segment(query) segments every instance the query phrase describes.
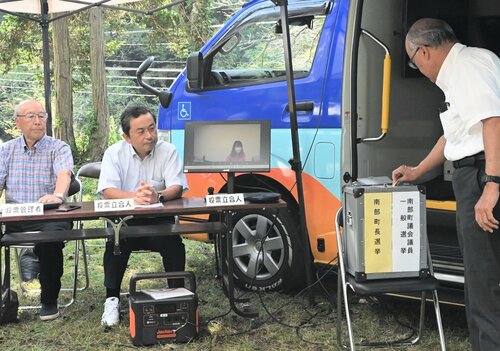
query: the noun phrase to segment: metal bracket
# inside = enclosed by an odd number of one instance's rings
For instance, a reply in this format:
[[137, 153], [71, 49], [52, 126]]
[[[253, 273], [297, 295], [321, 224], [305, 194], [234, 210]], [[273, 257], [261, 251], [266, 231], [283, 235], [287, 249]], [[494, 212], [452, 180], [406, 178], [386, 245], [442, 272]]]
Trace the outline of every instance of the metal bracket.
[[100, 217], [98, 218], [105, 221], [113, 228], [114, 234], [114, 252], [113, 250], [114, 255], [120, 255], [121, 253], [119, 244], [120, 236], [120, 231], [123, 225], [127, 226], [126, 221], [127, 221], [135, 216], [131, 215], [130, 215], [126, 217], [122, 219], [123, 218], [117, 218], [113, 220], [110, 219], [105, 217]]

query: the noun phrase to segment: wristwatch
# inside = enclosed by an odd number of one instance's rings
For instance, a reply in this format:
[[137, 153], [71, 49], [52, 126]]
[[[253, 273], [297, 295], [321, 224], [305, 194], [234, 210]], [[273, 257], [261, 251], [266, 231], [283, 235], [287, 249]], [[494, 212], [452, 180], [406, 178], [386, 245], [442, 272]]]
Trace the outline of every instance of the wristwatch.
[[481, 180], [483, 183], [492, 182], [499, 184], [500, 184], [500, 176], [493, 176], [485, 174], [482, 178]]
[[160, 192], [162, 191], [158, 192], [158, 202], [161, 203], [165, 201], [165, 198], [162, 192]]
[[64, 204], [66, 201], [66, 196], [64, 194], [60, 193], [54, 193], [53, 195], [59, 198]]

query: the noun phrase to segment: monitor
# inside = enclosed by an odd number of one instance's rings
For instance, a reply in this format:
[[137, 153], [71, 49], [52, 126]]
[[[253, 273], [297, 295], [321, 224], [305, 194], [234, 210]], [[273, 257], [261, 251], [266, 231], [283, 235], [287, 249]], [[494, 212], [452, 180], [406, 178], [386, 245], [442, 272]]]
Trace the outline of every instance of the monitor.
[[266, 172], [270, 170], [270, 120], [238, 121], [218, 121], [186, 122], [184, 140], [184, 172], [188, 173], [197, 172], [207, 173], [222, 172]]

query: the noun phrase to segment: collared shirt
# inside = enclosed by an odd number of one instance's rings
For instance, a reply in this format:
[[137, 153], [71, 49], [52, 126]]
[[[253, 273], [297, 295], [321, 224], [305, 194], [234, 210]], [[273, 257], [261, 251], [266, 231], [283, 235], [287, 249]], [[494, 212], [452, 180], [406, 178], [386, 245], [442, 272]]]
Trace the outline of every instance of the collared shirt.
[[6, 190], [6, 203], [25, 203], [36, 202], [43, 196], [54, 192], [57, 176], [60, 171], [67, 170], [72, 171], [73, 167], [73, 160], [71, 150], [68, 144], [59, 140], [46, 135], [30, 148], [26, 145], [23, 135], [17, 138], [0, 145], [0, 190]]
[[500, 59], [493, 53], [485, 49], [468, 47], [457, 42], [449, 52], [439, 72], [436, 83], [440, 89], [444, 92], [448, 110], [440, 114], [446, 141], [444, 152], [446, 159], [453, 161], [484, 151], [482, 120], [496, 116], [500, 116]]
[[115, 188], [130, 192], [134, 192], [139, 186], [141, 180], [154, 186], [157, 191], [161, 191], [173, 185], [181, 185], [183, 190], [187, 190], [187, 182], [183, 170], [182, 163], [176, 149], [172, 144], [159, 140], [153, 150], [142, 160], [137, 154], [132, 146], [123, 140], [107, 148], [103, 157], [100, 176], [98, 186], [98, 192], [101, 196], [106, 188]]

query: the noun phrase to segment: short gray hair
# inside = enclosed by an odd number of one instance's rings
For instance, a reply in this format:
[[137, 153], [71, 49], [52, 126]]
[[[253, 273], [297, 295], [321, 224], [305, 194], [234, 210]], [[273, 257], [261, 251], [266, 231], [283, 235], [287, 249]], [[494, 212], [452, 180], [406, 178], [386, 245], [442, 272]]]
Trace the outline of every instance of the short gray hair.
[[38, 101], [31, 99], [26, 99], [28, 100], [24, 100], [17, 104], [14, 110], [14, 118], [16, 118], [19, 114], [20, 110], [22, 106], [28, 103], [37, 103], [43, 108], [44, 108], [43, 104]]
[[430, 18], [423, 18], [415, 22], [411, 27], [406, 36], [407, 42], [414, 48], [420, 46], [426, 46], [436, 48], [440, 47], [446, 44], [454, 44], [458, 41], [453, 30], [449, 24], [442, 20]]

